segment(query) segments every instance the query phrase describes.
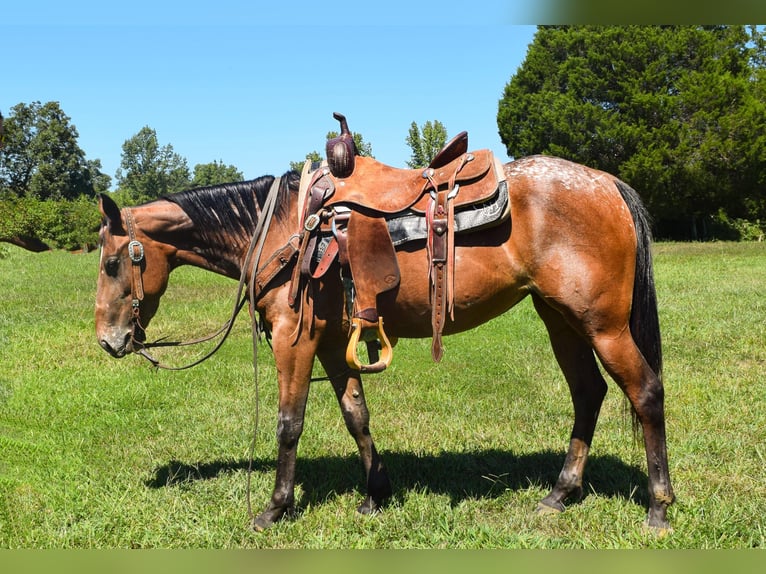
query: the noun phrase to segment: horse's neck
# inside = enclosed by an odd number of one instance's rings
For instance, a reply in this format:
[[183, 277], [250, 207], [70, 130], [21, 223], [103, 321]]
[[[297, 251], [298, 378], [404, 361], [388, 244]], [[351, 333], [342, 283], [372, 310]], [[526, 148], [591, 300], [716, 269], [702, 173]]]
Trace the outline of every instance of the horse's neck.
[[138, 228], [154, 240], [164, 244], [173, 252], [170, 261], [172, 269], [184, 265], [190, 265], [211, 271], [235, 279], [240, 277], [242, 259], [250, 239], [249, 237], [232, 237], [221, 234], [207, 233], [197, 228], [185, 212], [176, 204], [165, 201], [159, 201], [135, 209], [134, 214]]

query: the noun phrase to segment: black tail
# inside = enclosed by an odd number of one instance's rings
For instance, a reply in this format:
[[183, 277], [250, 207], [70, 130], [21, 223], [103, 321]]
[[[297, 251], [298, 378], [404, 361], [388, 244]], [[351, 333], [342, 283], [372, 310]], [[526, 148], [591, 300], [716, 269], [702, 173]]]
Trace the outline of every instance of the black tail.
[[[633, 290], [633, 301], [630, 320], [631, 333], [641, 353], [662, 384], [662, 372], [663, 366], [661, 338], [651, 250], [652, 237], [649, 216], [636, 191], [620, 180], [614, 181], [632, 215], [637, 239], [635, 276]], [[634, 412], [634, 429], [638, 427]]]

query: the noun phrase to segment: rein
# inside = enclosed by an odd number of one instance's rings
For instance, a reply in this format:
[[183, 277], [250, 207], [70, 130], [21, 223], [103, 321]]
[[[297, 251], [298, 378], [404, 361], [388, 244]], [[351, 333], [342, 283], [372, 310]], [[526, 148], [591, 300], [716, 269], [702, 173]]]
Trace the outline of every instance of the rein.
[[[281, 178], [275, 178], [259, 215], [258, 221], [243, 263], [234, 305], [230, 318], [216, 332], [201, 338], [184, 342], [168, 342], [161, 339], [152, 343], [144, 343], [136, 338], [136, 332], [146, 333], [140, 322], [140, 304], [144, 297], [142, 274], [145, 263], [144, 246], [136, 239], [135, 230], [136, 226], [131, 212], [126, 207], [123, 212], [129, 237], [128, 251], [132, 266], [131, 294], [132, 298], [133, 328], [131, 339], [135, 352], [145, 358], [156, 368], [177, 371], [188, 369], [197, 365], [211, 357], [221, 348], [231, 331], [235, 320], [249, 297], [252, 307], [265, 289], [298, 255], [302, 243], [300, 234], [294, 234], [259, 267], [267, 234], [274, 215]], [[147, 348], [165, 346], [187, 346], [211, 340], [223, 332], [223, 336], [211, 351], [192, 363], [179, 367], [165, 365], [148, 353]], [[255, 393], [255, 419], [252, 439], [250, 443], [246, 493], [248, 515], [253, 523], [254, 517], [251, 500], [251, 477], [254, 451], [259, 423], [259, 386], [257, 364], [258, 343], [260, 330], [255, 311], [251, 314], [253, 338], [253, 362]], [[248, 285], [248, 269], [252, 266], [250, 280]], [[329, 380], [330, 376], [311, 380]], [[248, 294], [244, 293], [246, 283], [249, 287]]]
[[[296, 234], [292, 235], [285, 244], [274, 252], [259, 269], [267, 234], [274, 215], [281, 178], [275, 178], [270, 188], [262, 209], [258, 215], [258, 221], [243, 263], [234, 305], [231, 315], [224, 325], [213, 334], [187, 342], [164, 342], [160, 340], [148, 344], [137, 340], [135, 336], [137, 331], [146, 332], [140, 323], [140, 303], [143, 299], [142, 265], [145, 266], [143, 245], [135, 238], [135, 223], [129, 209], [123, 210], [129, 236], [129, 256], [132, 263], [132, 282], [131, 286], [134, 328], [131, 337], [136, 353], [144, 357], [156, 368], [177, 371], [188, 369], [197, 365], [211, 357], [221, 348], [231, 331], [235, 320], [248, 298], [253, 307], [259, 296], [271, 282], [297, 255], [300, 245], [300, 236]], [[149, 354], [146, 348], [164, 346], [187, 346], [211, 340], [223, 332], [223, 336], [213, 349], [196, 361], [180, 367], [167, 366]], [[255, 417], [253, 435], [249, 449], [249, 460], [247, 478], [247, 508], [251, 521], [255, 520], [250, 495], [251, 489], [250, 484], [254, 451], [259, 421], [259, 391], [257, 363], [258, 342], [260, 331], [256, 314], [254, 310], [251, 315], [253, 338], [253, 363], [255, 394]], [[250, 277], [248, 293], [244, 293], [248, 277], [248, 269], [252, 266]]]
[[[274, 214], [281, 178], [275, 178], [262, 209], [246, 255], [243, 264], [234, 305], [229, 319], [215, 332], [203, 337], [187, 341], [165, 341], [161, 339], [151, 343], [146, 343], [137, 339], [135, 334], [146, 332], [140, 322], [140, 304], [144, 297], [142, 274], [145, 266], [144, 247], [136, 238], [135, 231], [136, 226], [131, 212], [128, 208], [122, 209], [129, 237], [128, 252], [132, 265], [132, 280], [131, 285], [133, 321], [134, 326], [131, 340], [136, 353], [148, 360], [156, 368], [177, 371], [188, 369], [198, 365], [211, 357], [221, 348], [231, 332], [235, 320], [249, 298], [252, 306], [268, 284], [287, 266], [298, 251], [298, 236], [291, 236], [286, 244], [272, 254], [263, 266], [259, 268], [266, 236]], [[147, 350], [152, 347], [189, 346], [212, 340], [222, 334], [223, 335], [214, 348], [200, 358], [190, 363], [179, 367], [166, 365], [150, 355]], [[253, 332], [255, 341], [259, 332], [257, 320], [253, 312]], [[248, 277], [248, 268], [252, 265], [253, 270], [250, 276], [249, 293], [244, 293]]]

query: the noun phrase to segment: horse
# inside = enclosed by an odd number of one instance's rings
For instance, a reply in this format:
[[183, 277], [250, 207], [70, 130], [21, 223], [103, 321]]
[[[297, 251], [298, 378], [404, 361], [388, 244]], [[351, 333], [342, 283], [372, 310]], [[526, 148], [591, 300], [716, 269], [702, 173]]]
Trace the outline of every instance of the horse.
[[[564, 512], [566, 501], [581, 498], [583, 474], [607, 384], [598, 362], [624, 393], [644, 442], [648, 473], [648, 507], [645, 525], [662, 532], [671, 530], [666, 511], [675, 498], [670, 481], [666, 440], [661, 339], [651, 253], [651, 223], [636, 191], [614, 175], [559, 158], [533, 155], [501, 165], [510, 200], [510, 219], [480, 232], [454, 236], [454, 307], [444, 326], [444, 335], [469, 330], [505, 312], [528, 296], [547, 330], [554, 355], [567, 382], [573, 404], [574, 422], [563, 466], [552, 490], [538, 503], [537, 512]], [[335, 392], [346, 427], [356, 443], [364, 469], [367, 490], [357, 512], [377, 513], [392, 494], [391, 481], [373, 440], [360, 369], [350, 368], [345, 355], [350, 319], [338, 260], [322, 277], [310, 280], [309, 304], [297, 308], [288, 301], [300, 243], [299, 174], [291, 170], [280, 177], [268, 175], [249, 181], [194, 189], [121, 210], [108, 195], [100, 195], [100, 256], [95, 313], [96, 336], [101, 347], [115, 358], [144, 351], [147, 327], [158, 309], [172, 270], [182, 265], [196, 266], [247, 283], [249, 303], [270, 336], [278, 379], [277, 459], [275, 485], [267, 506], [250, 521], [255, 531], [270, 527], [293, 509], [297, 448], [302, 431], [314, 358], [320, 361]], [[432, 333], [425, 240], [396, 247], [401, 279], [396, 290], [380, 304], [391, 339], [428, 337]], [[257, 258], [252, 256], [254, 239], [259, 242]]]

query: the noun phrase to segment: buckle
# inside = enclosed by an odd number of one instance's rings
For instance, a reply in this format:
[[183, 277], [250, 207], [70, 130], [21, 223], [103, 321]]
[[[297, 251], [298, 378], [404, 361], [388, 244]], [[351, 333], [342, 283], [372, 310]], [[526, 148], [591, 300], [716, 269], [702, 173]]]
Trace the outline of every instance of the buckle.
[[[130, 260], [134, 263], [140, 263], [144, 258], [144, 248], [141, 242], [135, 240], [131, 240], [128, 245], [128, 252]], [[136, 249], [138, 250], [136, 253]]]
[[310, 232], [315, 230], [319, 225], [321, 221], [319, 214], [313, 213], [308, 216], [305, 221], [304, 225], [304, 229]]

